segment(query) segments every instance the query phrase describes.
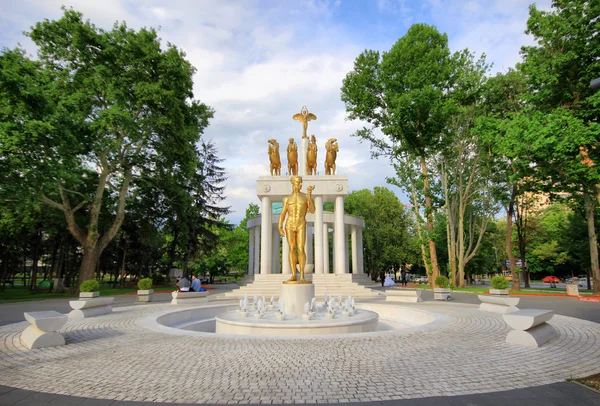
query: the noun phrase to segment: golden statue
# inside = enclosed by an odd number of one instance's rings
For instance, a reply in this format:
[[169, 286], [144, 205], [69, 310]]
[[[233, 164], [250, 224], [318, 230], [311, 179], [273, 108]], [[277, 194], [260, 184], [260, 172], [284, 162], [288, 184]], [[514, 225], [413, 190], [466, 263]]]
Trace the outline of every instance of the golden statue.
[[318, 118], [312, 113], [309, 113], [307, 107], [303, 106], [300, 113], [294, 114], [293, 119], [302, 122], [303, 132], [302, 138], [308, 138], [307, 133], [308, 121], [315, 120]]
[[[307, 194], [300, 192], [302, 185], [302, 178], [299, 176], [293, 176], [290, 180], [293, 189], [292, 194], [283, 199], [283, 208], [279, 219], [278, 228], [280, 235], [286, 238], [289, 246], [289, 259], [292, 272], [291, 278], [283, 283], [312, 283], [304, 279], [304, 274], [306, 259], [305, 247], [306, 237], [306, 221], [305, 217], [307, 212], [314, 213], [315, 207], [311, 196], [315, 186], [309, 186], [307, 189]], [[299, 263], [300, 279], [296, 279], [296, 263]], [[285, 233], [283, 227], [284, 220], [285, 222]]]
[[298, 175], [298, 150], [297, 145], [294, 140], [294, 138], [289, 138], [289, 144], [287, 148], [288, 170], [289, 175]]
[[317, 150], [316, 138], [314, 134], [311, 137], [311, 141], [308, 145], [307, 154], [306, 160], [307, 158], [306, 175], [316, 175], [317, 165]]
[[336, 167], [335, 161], [337, 156], [337, 152], [339, 151], [339, 147], [337, 143], [337, 139], [331, 138], [327, 141], [326, 146], [325, 172], [326, 175], [335, 175]]
[[269, 145], [268, 149], [268, 153], [270, 160], [270, 168], [271, 176], [279, 176], [280, 174], [281, 164], [279, 152], [279, 145], [276, 140], [272, 139], [268, 141]]

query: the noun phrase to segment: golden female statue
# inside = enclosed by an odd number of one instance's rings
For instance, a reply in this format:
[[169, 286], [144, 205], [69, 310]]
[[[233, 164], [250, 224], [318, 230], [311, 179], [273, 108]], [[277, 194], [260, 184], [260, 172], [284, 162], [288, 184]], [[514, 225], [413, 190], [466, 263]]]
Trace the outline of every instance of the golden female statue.
[[[306, 255], [304, 250], [306, 239], [306, 217], [307, 211], [314, 214], [315, 208], [312, 198], [312, 193], [314, 186], [307, 187], [307, 194], [300, 192], [302, 185], [302, 178], [299, 176], [293, 176], [290, 180], [293, 189], [292, 194], [283, 199], [283, 208], [279, 219], [278, 228], [279, 232], [282, 237], [286, 238], [289, 246], [289, 259], [292, 272], [292, 277], [286, 283], [312, 283], [304, 279], [304, 274], [306, 259]], [[296, 263], [299, 263], [300, 279], [299, 282], [296, 277]], [[285, 222], [285, 233], [283, 227], [284, 220]]]
[[316, 175], [317, 165], [317, 149], [316, 138], [314, 134], [311, 137], [311, 141], [308, 145], [307, 154], [306, 160], [307, 158], [306, 175]]
[[289, 175], [298, 175], [298, 150], [297, 145], [294, 140], [294, 138], [289, 138], [289, 144], [287, 148], [288, 170]]
[[327, 175], [335, 175], [336, 167], [335, 161], [337, 156], [337, 152], [339, 151], [339, 147], [337, 143], [337, 139], [331, 137], [326, 144], [326, 148], [325, 173]]
[[316, 115], [312, 114], [314, 113], [309, 113], [307, 107], [303, 106], [300, 113], [294, 114], [293, 119], [302, 122], [303, 132], [302, 138], [308, 138], [307, 133], [308, 121], [315, 120], [317, 119]]
[[271, 176], [279, 176], [280, 174], [281, 164], [279, 152], [279, 145], [276, 140], [272, 139], [268, 141], [269, 145], [268, 149], [268, 153], [270, 160], [270, 168]]

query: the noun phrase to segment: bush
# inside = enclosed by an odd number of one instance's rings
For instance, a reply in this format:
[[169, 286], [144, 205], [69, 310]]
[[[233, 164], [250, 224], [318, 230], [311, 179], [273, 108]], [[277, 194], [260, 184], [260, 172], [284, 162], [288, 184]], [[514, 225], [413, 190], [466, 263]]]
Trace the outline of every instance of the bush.
[[94, 280], [87, 280], [83, 282], [82, 282], [80, 286], [80, 292], [94, 292], [99, 291], [100, 287], [100, 285], [98, 281]]
[[142, 278], [138, 283], [138, 289], [141, 290], [147, 290], [152, 289], [153, 282], [152, 278]]
[[450, 285], [449, 279], [446, 277], [441, 275], [437, 277], [436, 278], [434, 282], [436, 288], [448, 288]]
[[496, 276], [492, 278], [491, 283], [492, 287], [495, 289], [507, 289], [509, 285], [509, 281], [503, 276]]

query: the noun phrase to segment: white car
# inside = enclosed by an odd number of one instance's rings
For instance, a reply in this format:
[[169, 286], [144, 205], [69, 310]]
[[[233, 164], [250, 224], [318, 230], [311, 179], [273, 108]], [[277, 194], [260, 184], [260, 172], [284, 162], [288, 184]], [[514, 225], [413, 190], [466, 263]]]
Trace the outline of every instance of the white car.
[[[579, 279], [577, 283], [578, 283], [578, 287], [582, 288], [587, 289], [588, 285], [587, 278], [582, 278], [580, 279]], [[591, 286], [593, 289], [593, 282], [591, 282]]]

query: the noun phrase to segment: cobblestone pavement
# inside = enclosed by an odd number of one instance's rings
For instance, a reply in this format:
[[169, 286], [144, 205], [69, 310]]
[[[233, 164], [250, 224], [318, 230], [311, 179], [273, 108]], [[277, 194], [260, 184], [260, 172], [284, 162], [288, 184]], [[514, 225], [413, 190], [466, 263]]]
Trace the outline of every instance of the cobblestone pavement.
[[378, 401], [495, 392], [548, 384], [600, 372], [600, 324], [563, 316], [555, 316], [550, 322], [559, 332], [558, 338], [538, 349], [526, 349], [505, 344], [504, 340], [509, 330], [501, 316], [478, 311], [477, 307], [469, 304], [426, 302], [413, 307], [446, 314], [446, 321], [435, 328], [374, 336], [339, 338], [318, 337], [311, 340], [267, 340], [173, 335], [149, 331], [137, 325], [135, 321], [152, 313], [176, 308], [165, 304], [144, 305], [119, 308], [112, 314], [69, 323], [61, 330], [67, 340], [67, 346], [28, 351], [19, 343], [19, 335], [28, 324], [20, 323], [0, 327], [0, 385], [57, 394], [126, 401], [201, 403], [308, 403]]

